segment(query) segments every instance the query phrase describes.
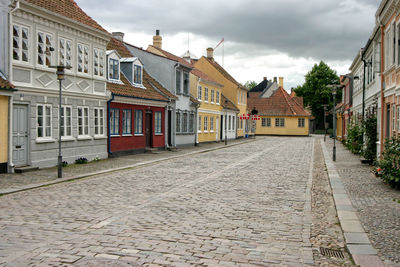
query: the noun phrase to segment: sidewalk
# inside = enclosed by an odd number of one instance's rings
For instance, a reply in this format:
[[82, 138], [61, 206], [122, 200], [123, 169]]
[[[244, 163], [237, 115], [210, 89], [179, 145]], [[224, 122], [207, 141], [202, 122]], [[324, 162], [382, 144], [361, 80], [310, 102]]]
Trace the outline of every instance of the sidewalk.
[[19, 174], [15, 173], [11, 174], [0, 174], [0, 195], [13, 193], [39, 187], [86, 177], [128, 168], [132, 168], [174, 158], [181, 157], [213, 150], [254, 141], [256, 139], [237, 139], [235, 140], [228, 140], [228, 144], [226, 147], [224, 142], [199, 144], [198, 146], [191, 146], [180, 148], [174, 152], [163, 150], [156, 153], [144, 153], [124, 156], [102, 160], [85, 164], [72, 164], [63, 168], [63, 179], [57, 179], [57, 167], [41, 169], [36, 171]]
[[[354, 155], [346, 149], [341, 142], [336, 142], [337, 151], [336, 156], [336, 162], [332, 162], [333, 140], [329, 138], [324, 143], [323, 136], [319, 139], [326, 148], [325, 153], [326, 163], [331, 181], [331, 185], [334, 190], [334, 196], [339, 217], [346, 238], [347, 246], [353, 255], [353, 258], [362, 255], [365, 259], [369, 259], [364, 254], [368, 254], [371, 258], [375, 253], [388, 266], [400, 266], [400, 223], [400, 204], [396, 201], [400, 199], [400, 191], [394, 190], [384, 183], [372, 173], [372, 167], [368, 165], [362, 164], [358, 155]], [[372, 262], [367, 262], [364, 266], [374, 266]], [[372, 244], [373, 249], [369, 244]]]

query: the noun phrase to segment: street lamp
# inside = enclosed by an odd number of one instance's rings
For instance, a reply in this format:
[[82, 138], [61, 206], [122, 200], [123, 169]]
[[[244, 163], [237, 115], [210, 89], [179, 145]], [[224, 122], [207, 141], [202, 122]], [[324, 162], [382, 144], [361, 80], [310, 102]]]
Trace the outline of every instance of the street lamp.
[[325, 131], [324, 138], [324, 142], [326, 142], [327, 129], [328, 127], [327, 128], [326, 118], [326, 114], [328, 105], [327, 104], [323, 104], [322, 106], [324, 110], [324, 127]]
[[341, 85], [333, 84], [334, 85], [329, 85], [326, 87], [331, 88], [333, 97], [333, 139], [334, 137], [333, 143], [334, 141], [333, 148], [333, 161], [336, 161], [336, 99], [337, 89], [342, 87]]
[[65, 69], [69, 69], [72, 67], [70, 66], [59, 65], [55, 66], [50, 66], [48, 67], [57, 69], [56, 74], [57, 74], [57, 78], [59, 81], [59, 130], [59, 134], [58, 143], [59, 147], [58, 164], [58, 178], [62, 178], [62, 159], [61, 140], [61, 130], [62, 126], [61, 122], [62, 102], [62, 82], [65, 78]]

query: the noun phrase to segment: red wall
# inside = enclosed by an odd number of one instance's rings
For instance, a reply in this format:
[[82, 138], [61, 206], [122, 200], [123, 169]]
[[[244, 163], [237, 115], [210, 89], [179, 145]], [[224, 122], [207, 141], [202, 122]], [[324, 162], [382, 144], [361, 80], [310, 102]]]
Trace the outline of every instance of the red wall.
[[[151, 110], [152, 112], [152, 143], [151, 147], [157, 148], [158, 147], [165, 147], [165, 109], [162, 107], [145, 106], [137, 105], [126, 104], [111, 102], [110, 104], [110, 108], [119, 108], [119, 137], [113, 136], [110, 139], [111, 152], [126, 151], [138, 149], [142, 149], [146, 147], [145, 125], [146, 121], [146, 111]], [[132, 131], [132, 136], [122, 136], [122, 124], [123, 110], [128, 109], [132, 110], [132, 119], [131, 123]], [[134, 110], [142, 110], [142, 114], [143, 136], [134, 136]], [[155, 111], [162, 111], [162, 135], [155, 135]], [[109, 119], [107, 119], [108, 123], [109, 125]]]

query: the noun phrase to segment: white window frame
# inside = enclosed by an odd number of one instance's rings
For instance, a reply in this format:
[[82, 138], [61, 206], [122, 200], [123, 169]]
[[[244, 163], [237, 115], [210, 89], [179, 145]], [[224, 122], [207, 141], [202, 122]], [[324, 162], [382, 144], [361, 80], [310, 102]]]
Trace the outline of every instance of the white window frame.
[[285, 128], [285, 118], [275, 118], [275, 127], [280, 128]]
[[154, 126], [155, 130], [155, 134], [158, 135], [162, 135], [162, 112], [160, 111], [155, 111], [154, 114], [155, 119], [154, 120], [155, 128]]
[[110, 136], [120, 136], [120, 109], [118, 108], [110, 108], [110, 122], [109, 120], [110, 126]]
[[[143, 114], [144, 114], [143, 110], [137, 109], [138, 110], [134, 110], [134, 135], [137, 136], [142, 136], [143, 134]], [[136, 114], [140, 114], [139, 116]]]
[[[77, 109], [77, 123], [78, 133], [78, 137], [89, 137], [90, 135], [90, 111], [89, 107], [85, 106], [78, 106]], [[79, 117], [79, 113], [80, 109], [82, 111], [81, 116], [80, 115]], [[85, 118], [85, 111], [87, 111], [87, 118]], [[82, 127], [82, 133], [79, 132], [81, 127]], [[81, 120], [82, 124], [79, 123], [80, 118], [81, 117]]]
[[220, 91], [218, 90], [216, 90], [216, 104], [219, 105], [220, 105]]
[[[120, 61], [117, 59], [109, 57], [108, 60], [108, 78], [109, 80], [118, 81], [120, 80]], [[117, 78], [111, 77], [111, 62], [117, 62]], [[114, 68], [113, 70], [113, 75], [114, 73]], [[114, 64], [113, 65], [114, 67]]]
[[210, 93], [211, 93], [211, 97], [210, 101], [213, 105], [215, 102], [215, 89], [211, 88]]
[[204, 102], [208, 103], [209, 101], [209, 97], [208, 90], [210, 90], [206, 87], [205, 86], [204, 93]]
[[201, 133], [202, 131], [202, 117], [200, 114], [198, 117], [198, 132]]
[[[132, 109], [122, 109], [122, 136], [132, 136]], [[127, 119], [127, 114], [129, 114], [129, 119]]]
[[183, 71], [182, 78], [183, 89], [182, 90], [184, 95], [188, 96], [190, 93], [190, 76], [189, 72], [185, 71]]
[[208, 117], [206, 116], [204, 116], [203, 131], [206, 133], [208, 133]]
[[189, 127], [188, 129], [189, 133], [194, 133], [194, 113], [191, 112], [189, 115], [189, 124], [188, 128]]
[[[104, 108], [95, 107], [94, 110], [94, 136], [97, 137], [104, 137], [105, 135], [105, 113]], [[102, 112], [102, 116], [101, 114]], [[97, 131], [97, 135], [96, 133]]]
[[181, 132], [184, 133], [188, 133], [188, 121], [189, 117], [187, 112], [183, 112], [182, 114], [182, 118], [181, 123], [182, 121], [181, 128], [182, 126]]
[[[12, 29], [12, 43], [10, 44], [13, 52], [12, 59], [14, 62], [18, 62], [26, 64], [29, 64], [31, 61], [31, 46], [31, 35], [31, 31], [30, 27], [24, 25], [18, 24], [13, 24]], [[27, 38], [22, 38], [23, 30], [27, 30]], [[15, 27], [18, 27], [18, 36], [14, 36]], [[27, 40], [25, 44], [27, 49], [23, 49], [23, 42], [25, 39]], [[22, 60], [22, 57], [24, 53], [25, 50], [26, 59], [28, 60]], [[14, 47], [14, 42], [17, 38], [17, 41], [18, 47]], [[16, 52], [18, 56], [18, 59], [14, 59], [14, 52]]]
[[198, 101], [202, 102], [202, 86], [199, 85], [198, 88], [197, 97]]
[[[61, 122], [63, 129], [64, 133], [61, 134], [62, 138], [72, 138], [72, 106], [62, 106], [62, 122]], [[68, 109], [70, 110], [70, 114], [69, 118], [67, 117], [66, 116], [66, 110]], [[68, 128], [67, 129], [68, 123], [67, 125], [67, 121], [68, 119], [70, 123]], [[70, 133], [69, 135], [67, 134], [68, 130], [67, 130], [69, 127]]]
[[[59, 65], [61, 65], [68, 66], [72, 68], [73, 66], [72, 61], [73, 63], [73, 50], [74, 52], [73, 45], [73, 41], [70, 39], [62, 37], [59, 37], [58, 40], [58, 56], [57, 61]], [[63, 41], [65, 46], [62, 51], [61, 44], [62, 40]], [[67, 46], [69, 42], [70, 46], [70, 48], [68, 51]], [[67, 63], [69, 60], [69, 64]], [[62, 56], [63, 58], [60, 57]]]
[[392, 108], [392, 131], [396, 131], [396, 126], [395, 128], [396, 122], [396, 107], [393, 103]]
[[103, 50], [98, 48], [94, 48], [93, 51], [93, 75], [96, 77], [104, 77], [105, 75], [105, 65], [106, 67], [105, 58], [106, 60], [105, 51]]
[[[142, 85], [143, 83], [143, 66], [142, 66], [138, 64], [134, 64], [133, 67], [133, 83], [135, 84]], [[139, 77], [140, 81], [138, 81], [136, 80], [137, 76], [137, 71], [138, 73], [137, 69], [139, 68], [140, 69], [140, 73]]]
[[298, 128], [305, 128], [305, 119], [303, 118], [298, 118]]
[[397, 108], [397, 132], [400, 133], [400, 105], [398, 105]]
[[214, 118], [212, 115], [210, 118], [210, 132], [212, 132], [213, 134], [214, 130]]
[[[52, 105], [50, 104], [37, 104], [36, 109], [36, 129], [37, 139], [39, 140], [48, 139], [52, 139]], [[42, 126], [39, 126], [39, 107], [42, 107]], [[42, 127], [42, 136], [39, 136], [39, 127]], [[51, 134], [47, 135], [46, 128], [47, 128], [50, 127], [50, 133]], [[46, 118], [47, 117], [51, 118], [50, 119], [50, 125], [46, 125], [48, 124]], [[46, 108], [48, 107], [49, 109], [49, 113], [51, 114], [47, 114]]]
[[[76, 68], [78, 73], [88, 75], [90, 71], [89, 69], [90, 63], [90, 46], [86, 44], [78, 42], [76, 49], [77, 60], [76, 61]], [[79, 64], [82, 64], [81, 68], [83, 68], [80, 71], [79, 67], [80, 69]]]
[[[36, 46], [37, 50], [36, 51], [37, 55], [36, 60], [36, 64], [40, 66], [47, 67], [51, 65], [52, 65], [52, 54], [53, 54], [50, 50], [51, 47], [53, 47], [53, 34], [45, 31], [38, 30], [36, 36], [37, 37], [36, 42]], [[41, 45], [39, 42], [39, 35], [43, 35], [43, 42]], [[43, 64], [39, 63], [39, 57], [41, 57], [43, 61]], [[48, 44], [47, 42], [49, 36], [50, 37], [50, 41]], [[42, 49], [42, 51], [40, 54], [40, 49]]]
[[182, 70], [176, 69], [175, 76], [176, 76], [175, 83], [176, 90], [176, 94], [182, 94]]

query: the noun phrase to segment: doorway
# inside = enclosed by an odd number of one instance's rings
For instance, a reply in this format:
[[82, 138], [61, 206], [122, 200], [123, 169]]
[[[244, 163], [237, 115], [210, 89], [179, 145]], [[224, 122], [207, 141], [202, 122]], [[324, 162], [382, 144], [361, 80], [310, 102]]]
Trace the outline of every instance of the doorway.
[[146, 147], [152, 147], [152, 123], [153, 125], [152, 115], [151, 111], [146, 111], [145, 129]]
[[13, 153], [13, 162], [17, 167], [22, 166], [26, 166], [28, 163], [28, 145], [29, 147], [28, 138], [29, 135], [28, 130], [28, 121], [27, 117], [28, 111], [28, 105], [16, 105], [16, 103], [13, 107], [13, 121], [12, 125], [13, 141], [12, 147]]
[[390, 115], [390, 104], [387, 104], [386, 111], [387, 109], [386, 122], [386, 138], [389, 138], [390, 136], [390, 120], [391, 122]]

